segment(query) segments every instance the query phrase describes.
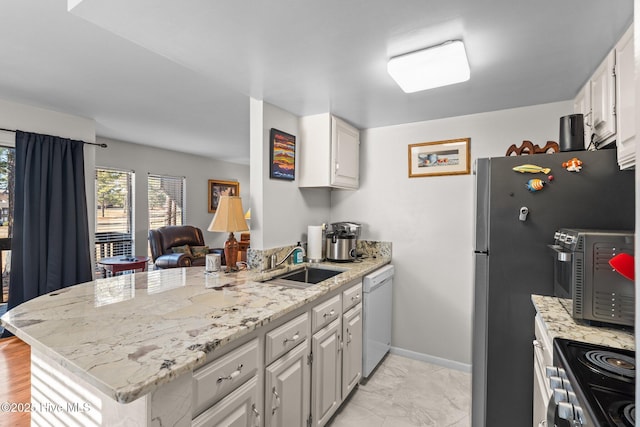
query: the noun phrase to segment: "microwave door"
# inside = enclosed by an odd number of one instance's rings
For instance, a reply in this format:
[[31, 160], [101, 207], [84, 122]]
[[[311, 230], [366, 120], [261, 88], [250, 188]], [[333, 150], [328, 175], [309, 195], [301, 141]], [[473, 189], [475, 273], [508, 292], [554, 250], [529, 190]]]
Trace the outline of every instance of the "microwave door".
[[573, 253], [566, 251], [560, 245], [549, 245], [552, 251], [554, 275], [554, 296], [561, 298], [565, 298], [569, 299], [572, 298], [572, 291], [571, 287], [572, 279], [572, 267]]

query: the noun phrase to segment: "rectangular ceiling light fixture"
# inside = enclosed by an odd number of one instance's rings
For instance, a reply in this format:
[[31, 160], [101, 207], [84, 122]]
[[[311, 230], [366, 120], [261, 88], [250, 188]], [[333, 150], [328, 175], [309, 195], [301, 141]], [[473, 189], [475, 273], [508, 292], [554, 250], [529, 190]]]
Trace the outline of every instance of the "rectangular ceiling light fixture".
[[412, 52], [391, 58], [387, 66], [387, 71], [405, 93], [411, 93], [433, 88], [467, 81], [470, 77], [470, 70], [463, 41], [456, 40], [446, 42], [440, 45]]

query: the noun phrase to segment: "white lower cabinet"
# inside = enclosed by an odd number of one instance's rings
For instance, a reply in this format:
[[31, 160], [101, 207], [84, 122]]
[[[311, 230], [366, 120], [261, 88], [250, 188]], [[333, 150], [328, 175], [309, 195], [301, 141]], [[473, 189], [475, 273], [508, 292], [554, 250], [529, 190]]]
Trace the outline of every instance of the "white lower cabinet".
[[342, 357], [343, 361], [342, 366], [342, 393], [344, 399], [356, 387], [362, 375], [362, 304], [360, 303], [354, 307], [343, 315], [343, 346]]
[[260, 414], [257, 408], [258, 396], [258, 378], [254, 376], [253, 378], [201, 414], [192, 421], [192, 427], [224, 426], [225, 427], [261, 427], [261, 421]]
[[547, 405], [551, 397], [550, 387], [546, 375], [546, 366], [552, 366], [553, 359], [552, 341], [546, 332], [545, 325], [538, 314], [535, 318], [535, 339], [533, 342], [534, 383], [533, 398], [533, 427], [545, 427], [547, 416]]
[[309, 418], [310, 390], [309, 345], [308, 339], [304, 341], [278, 359], [266, 368], [265, 385], [265, 427], [305, 426]]
[[276, 327], [259, 328], [246, 338], [247, 342], [230, 349], [217, 358], [210, 354], [208, 363], [194, 371], [192, 377], [192, 426], [257, 427], [321, 427], [326, 425], [350, 393], [356, 388], [362, 375], [362, 282], [352, 283], [340, 289], [282, 319]]
[[341, 404], [341, 322], [338, 318], [312, 336], [312, 351], [313, 355], [312, 368], [312, 389], [311, 393], [312, 409], [312, 426], [324, 426]]

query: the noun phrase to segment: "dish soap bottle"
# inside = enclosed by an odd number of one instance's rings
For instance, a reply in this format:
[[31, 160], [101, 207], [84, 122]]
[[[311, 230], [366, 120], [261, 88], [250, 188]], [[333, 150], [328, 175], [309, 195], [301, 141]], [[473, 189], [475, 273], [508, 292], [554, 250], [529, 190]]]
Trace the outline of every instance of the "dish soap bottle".
[[[301, 249], [296, 249], [293, 255], [293, 263], [295, 264], [299, 264], [303, 263], [303, 253]], [[300, 247], [301, 245], [300, 241], [299, 243], [298, 241], [297, 246]]]

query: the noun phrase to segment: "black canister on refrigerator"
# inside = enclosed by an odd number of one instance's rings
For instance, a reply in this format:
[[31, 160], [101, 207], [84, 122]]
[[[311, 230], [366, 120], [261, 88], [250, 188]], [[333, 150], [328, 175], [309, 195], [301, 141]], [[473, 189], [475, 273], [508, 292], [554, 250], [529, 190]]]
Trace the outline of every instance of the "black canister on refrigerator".
[[585, 150], [584, 137], [584, 118], [583, 114], [572, 114], [560, 118], [559, 148], [561, 152], [572, 151]]

